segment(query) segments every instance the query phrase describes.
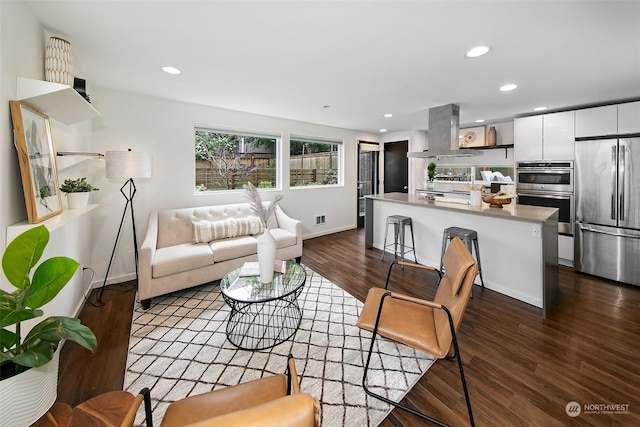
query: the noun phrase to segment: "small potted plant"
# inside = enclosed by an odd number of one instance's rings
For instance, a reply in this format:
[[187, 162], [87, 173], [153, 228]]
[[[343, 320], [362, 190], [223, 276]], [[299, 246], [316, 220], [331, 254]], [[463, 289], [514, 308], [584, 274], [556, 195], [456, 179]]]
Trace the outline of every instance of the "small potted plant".
[[[63, 316], [51, 316], [38, 323], [24, 336], [26, 329], [22, 323], [38, 318], [44, 314], [40, 308], [51, 301], [66, 285], [79, 267], [79, 262], [67, 257], [53, 257], [43, 261], [31, 275], [31, 270], [39, 261], [49, 240], [49, 231], [42, 225], [23, 232], [8, 245], [2, 258], [2, 268], [8, 283], [16, 287], [12, 293], [0, 289], [0, 321], [2, 328], [0, 332], [0, 413], [6, 425], [30, 425], [44, 414], [38, 412], [51, 406], [56, 399], [59, 347], [61, 340], [73, 341], [92, 351], [96, 348], [97, 340], [91, 330], [77, 319]], [[33, 399], [28, 406], [21, 403], [26, 398]]]
[[85, 208], [88, 204], [89, 194], [92, 191], [98, 191], [99, 189], [93, 186], [88, 182], [86, 180], [86, 176], [81, 178], [73, 179], [65, 179], [60, 189], [67, 196], [68, 206], [71, 209]]
[[427, 167], [428, 181], [428, 188], [433, 188], [434, 186], [434, 181], [436, 177], [437, 172], [436, 171], [437, 167], [436, 163], [432, 162], [430, 163], [429, 163]]

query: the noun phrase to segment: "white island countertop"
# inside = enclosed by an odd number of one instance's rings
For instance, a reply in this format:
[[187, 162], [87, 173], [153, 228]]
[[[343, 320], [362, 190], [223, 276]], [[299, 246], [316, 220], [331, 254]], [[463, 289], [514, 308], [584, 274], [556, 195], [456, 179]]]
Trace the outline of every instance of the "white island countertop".
[[[402, 193], [389, 193], [365, 197], [365, 247], [383, 250], [387, 217], [391, 215], [403, 215], [412, 218], [415, 241], [415, 254], [419, 263], [439, 268], [444, 229], [454, 226], [477, 231], [480, 253], [482, 274], [486, 288], [512, 297], [541, 309], [544, 317], [550, 308], [557, 291], [558, 275], [558, 209], [515, 204], [515, 200], [501, 208], [496, 208], [484, 203], [480, 206], [425, 199], [425, 196]], [[406, 230], [405, 243], [411, 247], [411, 234]], [[389, 243], [393, 243], [393, 233], [389, 230]], [[473, 291], [481, 297], [481, 288]], [[393, 250], [392, 244], [385, 249]], [[408, 258], [413, 261], [411, 252]], [[393, 253], [387, 258], [393, 259]], [[478, 277], [476, 284], [481, 283]]]
[[395, 202], [455, 211], [462, 211], [466, 213], [515, 220], [530, 222], [544, 222], [550, 219], [559, 210], [556, 208], [552, 208], [523, 205], [518, 205], [514, 199], [509, 205], [504, 205], [503, 208], [492, 208], [489, 204], [482, 202], [482, 206], [471, 206], [467, 204], [445, 202], [426, 199], [424, 195], [417, 195], [402, 193], [388, 193], [384, 194], [367, 196], [365, 197], [375, 200]]

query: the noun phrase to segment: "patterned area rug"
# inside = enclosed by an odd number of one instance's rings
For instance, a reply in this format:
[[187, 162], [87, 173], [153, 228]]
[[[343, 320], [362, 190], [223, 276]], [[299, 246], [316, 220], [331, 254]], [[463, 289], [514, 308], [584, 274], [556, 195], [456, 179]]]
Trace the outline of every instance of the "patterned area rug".
[[[145, 312], [137, 302], [134, 312], [124, 389], [135, 393], [144, 387], [150, 387], [153, 404], [154, 425], [159, 425], [168, 404], [181, 398], [271, 375], [284, 372], [289, 352], [295, 357], [302, 391], [314, 396], [322, 402], [322, 426], [377, 426], [388, 414], [393, 407], [366, 395], [361, 385], [363, 368], [371, 334], [355, 327], [362, 303], [306, 266], [307, 281], [298, 301], [304, 312], [300, 327], [292, 339], [268, 350], [256, 351], [239, 350], [226, 339], [225, 330], [229, 308], [223, 301], [217, 282], [155, 298], [151, 308]], [[369, 376], [369, 388], [399, 401], [435, 361], [432, 357], [391, 341], [379, 339], [380, 357], [373, 356]], [[141, 409], [136, 423], [142, 425], [144, 417]]]

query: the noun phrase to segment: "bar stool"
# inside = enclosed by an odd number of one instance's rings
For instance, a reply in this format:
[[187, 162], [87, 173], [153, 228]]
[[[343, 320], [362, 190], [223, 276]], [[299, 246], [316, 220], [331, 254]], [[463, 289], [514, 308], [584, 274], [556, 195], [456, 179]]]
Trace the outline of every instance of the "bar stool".
[[477, 232], [474, 230], [457, 227], [450, 227], [444, 230], [441, 256], [440, 271], [442, 272], [443, 268], [442, 261], [448, 242], [455, 237], [460, 238], [466, 246], [469, 252], [473, 254], [472, 249], [472, 241], [475, 252], [475, 256], [478, 266], [478, 274], [480, 275], [481, 285], [484, 289], [484, 283], [482, 275], [482, 271], [480, 257]]
[[[417, 264], [417, 259], [415, 255], [415, 243], [412, 222], [412, 218], [400, 215], [392, 215], [387, 217], [382, 258], [383, 261], [387, 247], [394, 246], [394, 254], [397, 258], [398, 252], [398, 243], [400, 246], [400, 250], [401, 260], [405, 261], [405, 253], [413, 252], [415, 261]], [[393, 224], [394, 228], [394, 243], [387, 245], [387, 241], [388, 229], [390, 224]], [[411, 234], [412, 246], [410, 247], [405, 246], [405, 226], [409, 226]]]

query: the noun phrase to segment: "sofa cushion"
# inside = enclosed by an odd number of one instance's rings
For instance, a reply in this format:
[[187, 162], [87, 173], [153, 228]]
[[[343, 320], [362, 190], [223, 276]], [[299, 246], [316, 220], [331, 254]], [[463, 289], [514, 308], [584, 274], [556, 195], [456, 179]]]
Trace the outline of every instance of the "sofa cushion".
[[241, 236], [239, 237], [231, 238], [227, 239], [215, 240], [209, 243], [209, 247], [213, 253], [213, 258], [214, 262], [220, 262], [228, 260], [256, 254], [257, 250], [257, 239], [252, 236]]
[[295, 234], [281, 228], [275, 228], [270, 230], [270, 231], [274, 238], [276, 242], [276, 248], [279, 249], [291, 246], [295, 246], [297, 242], [297, 238]]
[[152, 277], [157, 278], [212, 265], [214, 261], [212, 251], [208, 244], [194, 244], [188, 243], [157, 249], [153, 262], [152, 271]]
[[263, 229], [261, 220], [256, 216], [250, 216], [243, 218], [228, 218], [224, 220], [216, 221], [192, 221], [193, 229], [193, 243], [205, 243], [220, 239], [236, 237], [236, 236], [251, 235], [262, 233]]

